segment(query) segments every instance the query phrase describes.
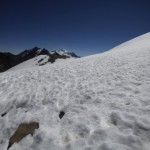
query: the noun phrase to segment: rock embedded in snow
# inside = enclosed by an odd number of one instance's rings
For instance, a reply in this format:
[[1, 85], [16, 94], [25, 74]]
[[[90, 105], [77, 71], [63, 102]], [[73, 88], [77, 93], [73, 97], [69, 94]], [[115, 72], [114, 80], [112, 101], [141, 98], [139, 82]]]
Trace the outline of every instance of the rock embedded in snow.
[[2, 117], [3, 117], [8, 113], [4, 112], [6, 113], [2, 113], [1, 116]]
[[65, 112], [64, 111], [60, 111], [59, 116], [60, 119], [62, 119], [62, 118], [65, 114]]
[[36, 122], [33, 122], [29, 123], [24, 123], [20, 124], [16, 131], [15, 132], [10, 138], [9, 140], [9, 144], [7, 149], [9, 149], [14, 143], [18, 143], [19, 142], [26, 136], [30, 134], [33, 135], [34, 131], [39, 128], [39, 124]]

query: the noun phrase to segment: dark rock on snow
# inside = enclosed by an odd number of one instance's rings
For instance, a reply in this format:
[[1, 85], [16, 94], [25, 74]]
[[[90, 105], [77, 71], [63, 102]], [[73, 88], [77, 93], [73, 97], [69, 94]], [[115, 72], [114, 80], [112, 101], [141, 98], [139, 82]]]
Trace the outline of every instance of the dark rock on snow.
[[7, 150], [15, 143], [17, 143], [21, 141], [24, 137], [30, 134], [33, 135], [36, 128], [37, 130], [39, 128], [39, 124], [36, 122], [32, 122], [30, 123], [24, 123], [20, 124], [16, 131], [15, 132], [10, 138], [9, 140], [9, 144]]

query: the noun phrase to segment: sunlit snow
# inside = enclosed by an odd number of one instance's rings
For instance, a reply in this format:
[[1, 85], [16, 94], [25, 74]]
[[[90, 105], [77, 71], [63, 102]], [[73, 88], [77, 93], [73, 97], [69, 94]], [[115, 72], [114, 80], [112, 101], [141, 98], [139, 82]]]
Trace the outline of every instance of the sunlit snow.
[[[36, 130], [33, 136], [29, 135], [19, 142], [12, 145], [8, 150], [149, 150], [150, 148], [150, 33], [148, 33], [123, 44], [107, 52], [100, 54], [72, 60], [65, 60], [60, 63], [48, 64], [38, 67], [31, 67], [24, 69], [20, 69], [13, 71], [8, 71], [0, 74], [0, 146], [0, 150], [7, 150], [9, 139], [18, 127], [20, 123], [35, 121], [39, 123], [39, 129]], [[60, 119], [60, 112], [64, 112], [63, 116]]]
[[24, 62], [20, 63], [20, 64], [13, 67], [8, 70], [9, 71], [11, 71], [23, 69], [27, 69], [35, 67], [38, 67], [48, 63], [49, 56], [47, 55], [41, 55], [37, 56]]

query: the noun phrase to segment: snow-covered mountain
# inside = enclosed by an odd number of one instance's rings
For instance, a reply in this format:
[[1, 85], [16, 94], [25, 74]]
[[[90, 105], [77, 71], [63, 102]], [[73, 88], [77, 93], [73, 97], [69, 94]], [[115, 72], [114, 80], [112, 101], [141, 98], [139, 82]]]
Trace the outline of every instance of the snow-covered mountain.
[[49, 52], [52, 54], [56, 52], [57, 53], [60, 55], [65, 56], [71, 58], [71, 57], [78, 58], [79, 58], [79, 56], [72, 52], [66, 51], [68, 50], [61, 49], [59, 50]]
[[[35, 67], [40, 67], [47, 64], [48, 65], [52, 64], [50, 61], [50, 56], [46, 55], [41, 55], [37, 56], [21, 63], [7, 70], [7, 71], [11, 71], [23, 69], [27, 69]], [[59, 58], [55, 59], [55, 63], [63, 63], [61, 62], [66, 61], [66, 59], [64, 59], [57, 57]], [[76, 59], [76, 57], [67, 57], [67, 60], [70, 60], [68, 61]], [[54, 56], [53, 54], [52, 56]]]
[[[17, 68], [19, 67], [15, 65], [17, 65], [23, 62], [25, 62], [22, 66], [26, 67], [25, 66], [25, 64], [30, 64], [28, 63], [33, 61], [26, 62], [24, 61], [26, 61], [33, 58], [38, 56], [41, 55], [45, 55], [49, 56], [49, 59], [47, 59], [47, 63], [48, 62], [54, 63], [57, 59], [61, 59], [74, 58], [79, 58], [79, 56], [72, 52], [70, 52], [66, 50], [60, 49], [62, 50], [53, 51], [49, 52], [48, 50], [43, 48], [33, 47], [33, 48], [25, 50], [17, 55], [16, 55], [9, 53], [4, 53], [0, 52], [0, 72], [3, 72], [13, 67]], [[33, 62], [30, 66], [33, 66]], [[44, 63], [42, 64], [46, 64], [46, 62]]]
[[49, 51], [43, 48], [33, 47], [33, 48], [25, 50], [19, 54], [18, 54], [23, 60], [24, 58], [24, 61], [28, 60], [35, 57], [35, 56], [42, 55], [49, 55]]
[[8, 72], [5, 72], [0, 74], [0, 132], [0, 150], [58, 150], [149, 150], [150, 146], [150, 61], [150, 33], [148, 33], [125, 43], [107, 52], [100, 54], [72, 60], [67, 60], [60, 63], [47, 64], [41, 67], [36, 67]]
[[59, 57], [66, 58], [74, 57], [79, 58], [79, 56], [72, 52], [70, 52], [66, 50], [63, 49], [52, 51], [49, 52], [49, 51], [43, 48], [33, 47], [35, 48], [28, 49], [20, 53], [19, 55], [25, 59], [26, 60], [27, 60], [36, 56], [41, 55], [49, 55], [53, 56], [55, 54], [59, 55]]

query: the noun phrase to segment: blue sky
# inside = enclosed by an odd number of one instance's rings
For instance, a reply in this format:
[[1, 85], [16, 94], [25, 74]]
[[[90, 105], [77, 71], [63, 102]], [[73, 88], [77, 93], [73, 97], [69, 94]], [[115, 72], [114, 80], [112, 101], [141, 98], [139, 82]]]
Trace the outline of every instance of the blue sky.
[[135, 37], [150, 31], [150, 21], [149, 17], [150, 11], [149, 7], [150, 5], [150, 0], [82, 0], [12, 0], [0, 0], [0, 51], [9, 51], [13, 53], [18, 53], [24, 50], [24, 49], [31, 48], [35, 46], [46, 48], [50, 50], [61, 49], [61, 48], [76, 52], [78, 54], [83, 56], [88, 55], [99, 53], [108, 50], [113, 47]]

